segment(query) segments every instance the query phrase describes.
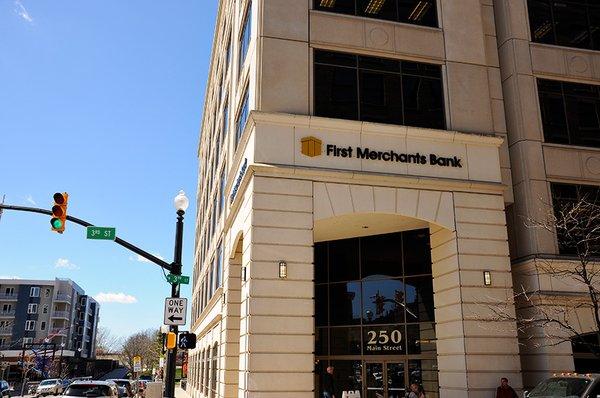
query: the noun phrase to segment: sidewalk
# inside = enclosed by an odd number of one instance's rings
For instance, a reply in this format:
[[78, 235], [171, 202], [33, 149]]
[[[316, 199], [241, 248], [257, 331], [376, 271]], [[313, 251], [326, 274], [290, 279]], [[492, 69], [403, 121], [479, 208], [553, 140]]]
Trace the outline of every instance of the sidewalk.
[[190, 395], [177, 384], [175, 388], [175, 398], [190, 398]]

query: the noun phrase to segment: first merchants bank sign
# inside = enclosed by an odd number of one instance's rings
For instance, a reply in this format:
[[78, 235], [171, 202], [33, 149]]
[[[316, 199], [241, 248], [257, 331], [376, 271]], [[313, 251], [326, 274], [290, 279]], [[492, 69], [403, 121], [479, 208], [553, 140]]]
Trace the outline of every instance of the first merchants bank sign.
[[342, 146], [335, 144], [325, 144], [319, 139], [312, 136], [301, 138], [301, 151], [303, 155], [310, 157], [315, 157], [323, 155], [336, 158], [354, 158], [365, 160], [403, 163], [421, 165], [427, 165], [454, 168], [463, 168], [462, 159], [456, 156], [443, 156], [433, 153], [406, 153], [389, 148], [384, 150], [374, 150], [368, 147], [354, 146]]

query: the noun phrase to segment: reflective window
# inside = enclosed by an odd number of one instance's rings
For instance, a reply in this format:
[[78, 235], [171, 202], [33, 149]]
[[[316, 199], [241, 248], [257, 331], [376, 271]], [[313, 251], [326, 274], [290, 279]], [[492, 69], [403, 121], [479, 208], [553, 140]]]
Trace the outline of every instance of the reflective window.
[[600, 85], [589, 85], [538, 79], [538, 87], [545, 142], [596, 147], [600, 147]]
[[598, 29], [599, 25], [600, 5], [597, 1], [589, 0], [560, 1], [548, 0], [528, 0], [529, 17], [530, 21], [532, 41], [537, 42], [579, 48], [600, 50], [600, 33]]
[[236, 149], [245, 128], [249, 112], [249, 96], [248, 87], [245, 88], [244, 94], [242, 98], [242, 104], [240, 108], [236, 122], [236, 130], [235, 145]]
[[251, 35], [251, 12], [252, 4], [250, 3], [247, 8], [244, 18], [241, 37], [240, 36], [239, 53], [239, 68], [240, 74], [243, 67], [246, 57], [250, 43]]
[[315, 112], [317, 116], [441, 129], [445, 129], [445, 116], [440, 66], [383, 58], [378, 58], [315, 50]]
[[435, 27], [438, 27], [436, 4], [435, 0], [315, 0], [315, 9], [319, 10], [378, 19]]

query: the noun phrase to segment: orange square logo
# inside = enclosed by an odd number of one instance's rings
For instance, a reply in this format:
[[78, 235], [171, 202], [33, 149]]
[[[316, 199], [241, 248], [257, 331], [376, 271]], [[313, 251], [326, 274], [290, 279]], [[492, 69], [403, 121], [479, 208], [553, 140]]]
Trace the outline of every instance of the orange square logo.
[[316, 137], [311, 136], [305, 137], [301, 139], [301, 153], [306, 156], [313, 157], [320, 156], [322, 153], [322, 141]]

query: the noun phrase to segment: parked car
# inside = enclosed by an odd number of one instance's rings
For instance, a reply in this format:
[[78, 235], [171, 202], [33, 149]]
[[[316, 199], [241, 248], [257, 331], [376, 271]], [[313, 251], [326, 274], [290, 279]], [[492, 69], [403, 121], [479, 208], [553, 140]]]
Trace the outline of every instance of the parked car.
[[75, 381], [70, 384], [63, 394], [64, 397], [105, 397], [118, 398], [118, 393], [117, 386], [114, 382], [106, 381], [99, 381], [84, 380], [80, 381]]
[[557, 374], [541, 382], [530, 392], [525, 392], [525, 398], [563, 398], [567, 397], [572, 398], [600, 398], [600, 374], [590, 374], [582, 375], [574, 373]]
[[119, 396], [120, 397], [133, 397], [134, 393], [134, 388], [131, 381], [127, 379], [109, 379], [111, 380], [108, 380], [113, 382], [117, 385]]
[[36, 390], [36, 396], [58, 395], [63, 393], [63, 385], [61, 379], [49, 379], [41, 381]]
[[10, 393], [12, 389], [9, 385], [7, 381], [4, 380], [0, 380], [0, 398], [5, 396], [10, 397]]

